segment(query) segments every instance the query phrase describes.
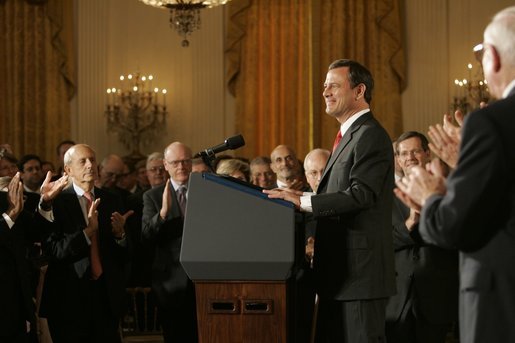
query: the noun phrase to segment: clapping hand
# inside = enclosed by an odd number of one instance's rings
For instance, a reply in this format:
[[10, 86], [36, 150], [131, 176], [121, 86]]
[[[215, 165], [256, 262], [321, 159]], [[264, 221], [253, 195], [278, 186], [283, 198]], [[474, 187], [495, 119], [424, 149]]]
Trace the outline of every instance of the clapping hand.
[[6, 213], [11, 220], [15, 221], [19, 214], [22, 212], [24, 204], [23, 193], [23, 185], [20, 179], [20, 174], [21, 173], [17, 172], [10, 182], [8, 186], [8, 192], [7, 196], [8, 204], [8, 209]]
[[88, 225], [84, 231], [90, 238], [98, 231], [98, 213], [97, 209], [100, 202], [100, 198], [96, 198], [92, 203], [92, 204], [89, 209], [88, 214]]
[[172, 198], [170, 190], [170, 181], [167, 181], [163, 192], [162, 201], [162, 206], [160, 210], [160, 217], [164, 220], [165, 220], [171, 208], [172, 204]]
[[125, 225], [127, 218], [133, 214], [134, 212], [133, 210], [129, 210], [124, 214], [123, 215], [118, 212], [114, 212], [111, 217], [112, 231], [113, 234], [115, 238], [119, 239], [123, 239], [125, 235]]
[[453, 169], [456, 167], [458, 161], [460, 142], [461, 144], [461, 127], [463, 124], [464, 115], [461, 111], [457, 110], [455, 114], [457, 125], [453, 124], [451, 115], [445, 114], [443, 120], [443, 125], [438, 124], [430, 126], [429, 129], [428, 134], [432, 142], [429, 143], [429, 147], [433, 153], [446, 163]]
[[442, 167], [436, 159], [426, 166], [428, 170], [426, 170], [419, 166], [412, 167], [410, 174], [396, 182], [397, 188], [393, 191], [399, 199], [407, 206], [417, 211], [420, 211], [426, 200], [431, 196], [435, 194], [440, 194], [442, 195], [446, 193], [445, 178], [442, 174]]
[[46, 203], [51, 203], [67, 184], [68, 182], [68, 175], [65, 174], [55, 181], [51, 183], [52, 174], [49, 170], [41, 186], [40, 190], [42, 201]]

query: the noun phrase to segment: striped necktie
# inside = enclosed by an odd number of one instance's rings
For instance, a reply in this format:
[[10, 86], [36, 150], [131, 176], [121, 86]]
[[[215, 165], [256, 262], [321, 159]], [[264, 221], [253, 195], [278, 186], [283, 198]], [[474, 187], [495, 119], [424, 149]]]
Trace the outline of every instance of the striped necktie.
[[177, 196], [178, 200], [182, 215], [185, 216], [186, 206], [186, 194], [187, 190], [186, 187], [182, 186], [180, 186], [177, 190]]

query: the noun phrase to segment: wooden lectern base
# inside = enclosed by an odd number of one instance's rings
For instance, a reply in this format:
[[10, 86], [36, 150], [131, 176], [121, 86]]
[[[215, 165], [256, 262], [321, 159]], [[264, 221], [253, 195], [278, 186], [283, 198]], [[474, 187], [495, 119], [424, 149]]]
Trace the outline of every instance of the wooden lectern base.
[[286, 282], [266, 281], [241, 281], [209, 282], [195, 281], [199, 343], [287, 343], [287, 289]]

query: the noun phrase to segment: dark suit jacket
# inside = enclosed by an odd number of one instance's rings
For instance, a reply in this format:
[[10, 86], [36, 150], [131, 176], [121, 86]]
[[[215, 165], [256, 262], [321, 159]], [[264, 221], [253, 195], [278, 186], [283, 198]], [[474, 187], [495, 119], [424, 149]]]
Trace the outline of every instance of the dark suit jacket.
[[142, 238], [142, 223], [143, 201], [143, 195], [145, 191], [141, 191], [130, 195], [127, 199], [127, 210], [133, 210], [134, 214], [129, 217], [126, 224], [127, 242], [128, 243], [131, 257], [130, 271], [127, 285], [131, 287], [151, 287], [151, 276], [152, 264], [154, 256], [154, 250], [153, 245], [148, 242], [143, 245]]
[[[0, 341], [5, 337], [13, 336], [25, 332], [25, 320], [35, 324], [34, 315], [35, 310], [32, 300], [29, 282], [29, 265], [26, 256], [25, 236], [23, 230], [24, 228], [16, 223], [10, 230], [2, 215], [0, 215], [0, 325]], [[1, 208], [0, 214], [4, 212], [6, 208]]]
[[[86, 284], [90, 278], [90, 247], [83, 232], [86, 224], [80, 203], [74, 190], [71, 186], [64, 189], [53, 202], [54, 223], [51, 223], [38, 214], [39, 221], [45, 228], [45, 239], [43, 243], [44, 252], [49, 259], [48, 268], [46, 273], [40, 312], [42, 316], [60, 318], [59, 316], [71, 316], [83, 307], [82, 302], [87, 301], [88, 297]], [[99, 236], [99, 246], [108, 300], [112, 314], [116, 317], [120, 317], [125, 309], [125, 266], [127, 259], [127, 249], [116, 242], [112, 234], [111, 217], [112, 213], [117, 211], [123, 213], [120, 199], [111, 193], [101, 189], [94, 188], [95, 198], [101, 198], [98, 208]]]
[[159, 305], [168, 309], [177, 308], [177, 306], [182, 306], [186, 302], [191, 302], [191, 298], [184, 294], [192, 294], [193, 290], [193, 286], [182, 266], [179, 260], [181, 246], [182, 242], [183, 226], [184, 219], [181, 215], [176, 194], [172, 187], [170, 187], [172, 196], [172, 207], [165, 220], [162, 219], [159, 214], [162, 204], [162, 198], [165, 184], [146, 191], [143, 196], [144, 205], [143, 209], [142, 226], [142, 231], [143, 239], [155, 245], [154, 259], [152, 269], [153, 274], [152, 281], [152, 288], [156, 295]]
[[462, 342], [515, 342], [515, 266], [515, 90], [508, 98], [496, 102], [467, 116], [464, 124], [458, 165], [447, 181], [447, 192], [445, 196], [432, 196], [427, 200], [422, 212], [419, 227], [421, 236], [427, 241], [443, 247], [456, 248], [460, 250], [460, 333]]
[[401, 314], [414, 309], [416, 318], [433, 324], [441, 324], [450, 323], [458, 319], [458, 254], [456, 250], [449, 250], [426, 244], [421, 244], [411, 237], [405, 223], [409, 215], [409, 209], [399, 199], [394, 198], [392, 218], [393, 230], [393, 241], [395, 253], [395, 261], [397, 294], [389, 299], [386, 310], [387, 321], [395, 322], [401, 319]]
[[393, 181], [393, 153], [390, 139], [385, 131], [369, 112], [358, 118], [344, 135], [339, 145], [328, 161], [318, 189], [319, 194], [312, 197], [313, 214], [317, 220], [314, 266], [318, 294], [323, 297], [339, 300], [350, 300], [388, 297], [395, 292], [393, 253], [391, 230], [391, 212]]

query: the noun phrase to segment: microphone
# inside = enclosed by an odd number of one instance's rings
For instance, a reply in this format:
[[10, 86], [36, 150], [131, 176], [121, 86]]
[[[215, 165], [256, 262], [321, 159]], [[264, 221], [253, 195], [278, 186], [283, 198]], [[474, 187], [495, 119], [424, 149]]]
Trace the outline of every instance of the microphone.
[[196, 158], [204, 156], [212, 157], [217, 153], [222, 152], [228, 150], [233, 150], [241, 147], [245, 145], [244, 137], [240, 134], [240, 135], [233, 136], [226, 139], [224, 143], [215, 146], [204, 150], [194, 155], [193, 158]]

